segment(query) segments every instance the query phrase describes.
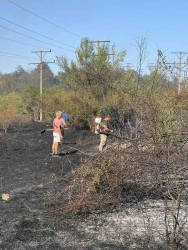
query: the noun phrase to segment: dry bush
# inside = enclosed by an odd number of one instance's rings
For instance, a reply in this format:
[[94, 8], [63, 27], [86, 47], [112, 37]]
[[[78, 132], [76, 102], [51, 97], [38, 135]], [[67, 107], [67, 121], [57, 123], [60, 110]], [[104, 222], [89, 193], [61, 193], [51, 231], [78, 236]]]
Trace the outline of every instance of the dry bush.
[[187, 202], [188, 188], [187, 183], [188, 175], [187, 164], [188, 160], [186, 150], [178, 153], [173, 144], [177, 137], [174, 135], [170, 135], [159, 145], [164, 149], [159, 155], [157, 150], [148, 150], [143, 152], [138, 148], [140, 141], [132, 141], [132, 148], [128, 148], [122, 149], [121, 145], [126, 143], [124, 141], [112, 147], [110, 151], [88, 159], [86, 163], [81, 167], [64, 178], [69, 180], [65, 187], [61, 191], [61, 195], [56, 200], [56, 204], [61, 205], [56, 207], [58, 213], [69, 214], [83, 214], [89, 212], [110, 210], [119, 207], [119, 204], [126, 203], [136, 203], [140, 204], [147, 199], [159, 200], [164, 202], [162, 213], [166, 224], [166, 241], [167, 249], [181, 249], [181, 246], [186, 246], [187, 242], [187, 235], [186, 230], [187, 226], [186, 216], [183, 211], [183, 204]]
[[97, 209], [101, 210], [116, 206], [121, 201], [138, 201], [144, 197], [162, 195], [159, 193], [154, 195], [154, 190], [157, 185], [154, 186], [154, 180], [156, 185], [157, 167], [155, 165], [154, 155], [135, 152], [135, 147], [133, 151], [128, 153], [126, 149], [111, 149], [111, 153], [105, 153], [101, 155], [96, 159], [93, 158], [80, 168], [76, 170], [69, 176], [70, 180], [66, 188], [62, 190], [62, 197], [58, 200], [61, 200], [64, 212], [72, 213], [93, 211]]
[[[182, 212], [181, 205], [187, 200], [187, 181], [188, 177], [187, 164], [188, 161], [186, 144], [187, 146], [188, 136], [185, 132], [186, 126], [186, 112], [187, 107], [185, 99], [176, 99], [172, 91], [163, 90], [163, 93], [150, 93], [150, 95], [145, 95], [140, 91], [137, 102], [134, 103], [134, 110], [138, 129], [140, 134], [131, 140], [132, 149], [122, 149], [120, 144], [95, 158], [90, 159], [81, 167], [68, 176], [69, 180], [59, 199], [63, 213], [83, 213], [96, 210], [104, 210], [115, 207], [121, 202], [135, 202], [150, 198], [155, 199], [162, 199], [165, 205], [164, 214], [164, 219], [166, 223], [166, 245], [167, 249], [182, 249], [187, 244], [186, 235], [186, 218], [181, 216]], [[145, 152], [141, 151], [144, 144]], [[182, 116], [178, 113], [180, 108]], [[122, 143], [126, 144], [128, 142], [124, 141]]]
[[[141, 201], [143, 198], [162, 199], [166, 205], [164, 213], [166, 221], [166, 228], [167, 250], [171, 246], [176, 247], [181, 244], [181, 237], [185, 238], [183, 230], [183, 220], [181, 221], [179, 217], [182, 202], [186, 200], [187, 192], [185, 185], [188, 176], [186, 168], [187, 164], [187, 158], [182, 149], [181, 143], [186, 141], [185, 135], [181, 134], [187, 129], [187, 95], [177, 98], [172, 88], [165, 86], [158, 88], [152, 81], [152, 89], [150, 85], [145, 86], [141, 85], [137, 86], [136, 93], [132, 91], [125, 93], [123, 90], [111, 89], [107, 92], [105, 99], [101, 102], [92, 97], [92, 93], [87, 89], [83, 91], [78, 89], [74, 92], [64, 92], [49, 96], [49, 100], [56, 98], [56, 104], [61, 105], [65, 110], [71, 116], [74, 126], [78, 125], [84, 121], [89, 121], [95, 111], [104, 113], [109, 112], [116, 118], [116, 131], [121, 132], [125, 126], [129, 126], [130, 130], [130, 139], [132, 146], [131, 150], [126, 148], [122, 149], [120, 144], [104, 153], [87, 160], [85, 164], [67, 176], [68, 181], [67, 185], [63, 188], [60, 196], [58, 199], [63, 213], [75, 213], [109, 209], [117, 205], [121, 202], [133, 202]], [[126, 117], [130, 110], [133, 116]], [[141, 151], [143, 146], [146, 151]], [[172, 220], [172, 224], [167, 222]], [[128, 142], [123, 141], [124, 145]]]
[[[161, 188], [161, 183], [163, 183], [163, 171], [167, 165], [167, 156], [172, 153], [173, 157], [179, 151], [175, 145], [181, 140], [180, 136], [167, 137], [168, 134], [179, 132], [181, 127], [179, 123], [176, 119], [177, 103], [169, 96], [173, 93], [164, 88], [163, 93], [159, 92], [144, 92], [141, 90], [138, 92], [137, 101], [133, 103], [137, 128], [140, 134], [131, 140], [132, 145], [132, 149], [131, 153], [126, 149], [117, 148], [109, 150], [110, 153], [105, 153], [97, 158], [90, 161], [75, 172], [73, 174], [66, 190], [64, 190], [65, 196], [61, 196], [65, 207], [64, 209], [71, 212], [82, 211], [86, 211], [94, 209], [101, 209], [108, 206], [117, 203], [122, 199], [139, 199], [144, 196], [164, 197], [163, 192], [165, 188]], [[112, 99], [112, 103], [120, 105], [119, 100]], [[148, 151], [144, 152], [138, 148], [143, 146]], [[124, 107], [132, 100], [127, 98]], [[121, 124], [125, 124], [124, 119]]]

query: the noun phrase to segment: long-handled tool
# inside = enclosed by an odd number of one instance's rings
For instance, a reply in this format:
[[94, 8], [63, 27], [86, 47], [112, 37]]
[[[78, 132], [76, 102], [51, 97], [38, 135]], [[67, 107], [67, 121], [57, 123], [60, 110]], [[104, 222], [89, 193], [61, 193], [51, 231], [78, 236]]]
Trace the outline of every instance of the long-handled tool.
[[40, 132], [42, 134], [46, 132], [47, 131], [52, 131], [54, 129], [45, 129]]
[[[45, 129], [40, 132], [42, 134], [46, 132], [47, 131], [53, 131], [53, 128], [49, 129]], [[66, 130], [70, 128], [62, 128]]]
[[109, 135], [115, 137], [119, 139], [129, 139], [127, 137], [123, 137], [110, 132], [101, 131], [100, 133], [99, 131], [99, 134], [103, 134], [109, 136]]

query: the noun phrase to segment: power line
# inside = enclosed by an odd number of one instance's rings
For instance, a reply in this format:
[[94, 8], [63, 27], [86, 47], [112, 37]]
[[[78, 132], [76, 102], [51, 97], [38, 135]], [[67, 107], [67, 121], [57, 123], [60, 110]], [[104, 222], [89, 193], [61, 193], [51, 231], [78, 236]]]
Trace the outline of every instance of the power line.
[[[0, 39], [8, 40], [9, 41], [22, 44], [27, 45], [33, 47], [35, 47], [48, 50], [50, 48], [48, 48], [41, 46], [30, 44], [19, 41], [12, 39], [0, 36]], [[61, 53], [53, 49], [52, 52], [52, 53], [56, 54], [53, 52], [59, 53], [57, 54]]]
[[[160, 63], [161, 66], [164, 65], [165, 70], [170, 71], [170, 73], [177, 77], [178, 81], [178, 91], [177, 89], [178, 95], [180, 95], [182, 82], [182, 74], [183, 70], [181, 70], [187, 66], [187, 62], [182, 62], [183, 58], [188, 52], [181, 52], [183, 51], [177, 52], [171, 52], [172, 54], [176, 54], [177, 58], [178, 56], [179, 62], [177, 63], [175, 62], [171, 63], [167, 63], [166, 59], [163, 54], [159, 49], [158, 51], [158, 55], [162, 60], [162, 64]], [[176, 74], [172, 72], [176, 69], [177, 70], [179, 71]]]
[[106, 41], [98, 40], [96, 41], [91, 41], [91, 43], [95, 44], [96, 43], [97, 44], [96, 49], [97, 47], [97, 55], [99, 55], [100, 45], [102, 42], [104, 46], [106, 42], [107, 43], [111, 43], [110, 42], [109, 40]]
[[[91, 41], [91, 43], [93, 43], [96, 48], [97, 50], [97, 54], [93, 54], [96, 56], [99, 56], [99, 52], [102, 46], [106, 46], [106, 43], [110, 43], [110, 41], [108, 40], [98, 40], [96, 41]], [[107, 56], [113, 56], [112, 60], [113, 58], [113, 67], [114, 65], [114, 58], [115, 54], [113, 53], [108, 53]], [[101, 47], [100, 44], [103, 44]], [[98, 45], [95, 46], [96, 43]]]
[[132, 63], [125, 63], [125, 66], [127, 70], [132, 69], [133, 65], [132, 67]]
[[57, 46], [47, 42], [42, 41], [36, 38], [34, 38], [30, 36], [24, 34], [20, 32], [15, 31], [6, 27], [0, 25], [1, 28], [5, 29], [18, 34], [23, 36], [27, 37], [36, 41], [40, 41], [39, 42], [47, 44], [52, 46], [58, 48], [72, 52], [75, 52], [73, 51], [59, 46]]
[[[44, 56], [48, 53], [51, 52], [51, 49], [47, 51], [34, 51], [31, 53], [36, 53], [40, 58], [40, 63], [28, 63], [31, 64], [40, 65], [40, 109], [39, 113], [40, 117], [40, 121], [42, 121], [42, 112], [43, 114], [42, 109], [42, 93], [43, 77], [43, 62], [44, 64], [43, 60]], [[49, 63], [55, 63], [55, 59], [53, 62], [44, 62], [48, 64]]]
[[0, 39], [2, 39], [14, 42], [26, 45], [34, 47], [39, 47], [44, 49], [48, 49], [47, 48], [36, 45], [26, 43], [15, 40], [3, 37], [0, 36]]
[[0, 54], [1, 57], [12, 58], [16, 58], [26, 60], [28, 60], [28, 58], [24, 58], [17, 56], [6, 55], [2, 55]]
[[14, 54], [4, 52], [0, 52], [1, 56], [4, 56], [13, 57], [11, 56], [16, 57], [22, 59], [34, 59], [34, 58], [26, 56], [25, 56]]
[[83, 38], [83, 37], [66, 29], [50, 21], [49, 21], [46, 19], [40, 16], [29, 10], [25, 8], [20, 5], [17, 4], [10, 0], [6, 0], [9, 2], [20, 8], [29, 13], [33, 15], [38, 18], [39, 18], [44, 21], [62, 30], [64, 30], [64, 31], [69, 33], [78, 37]]
[[7, 22], [17, 26], [28, 31], [38, 35], [42, 37], [46, 38], [50, 40], [64, 45], [72, 48], [76, 48], [72, 46], [56, 40], [47, 36], [43, 35], [39, 33], [29, 29], [21, 25], [15, 23], [11, 21], [1, 17], [0, 18], [1, 19]]
[[179, 60], [178, 67], [179, 76], [178, 85], [178, 95], [180, 95], [181, 88], [181, 84], [182, 70], [182, 65], [186, 66], [186, 63], [182, 63], [182, 58], [183, 60], [184, 55], [188, 54], [188, 52], [184, 52], [180, 51], [181, 52], [172, 52], [172, 53], [177, 55], [175, 56], [177, 56]]

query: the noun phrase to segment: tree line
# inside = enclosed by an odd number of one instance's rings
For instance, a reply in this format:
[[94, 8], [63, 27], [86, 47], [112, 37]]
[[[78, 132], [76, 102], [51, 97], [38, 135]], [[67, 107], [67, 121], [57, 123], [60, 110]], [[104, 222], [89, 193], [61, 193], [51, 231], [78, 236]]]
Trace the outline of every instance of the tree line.
[[[114, 118], [114, 125], [119, 131], [126, 127], [133, 133], [133, 127], [139, 128], [143, 115], [140, 111], [145, 107], [147, 102], [150, 107], [155, 105], [155, 100], [164, 103], [164, 95], [173, 95], [176, 99], [176, 95], [173, 83], [168, 80], [157, 68], [148, 74], [142, 75], [142, 66], [144, 58], [144, 40], [137, 41], [139, 56], [140, 56], [138, 68], [137, 70], [123, 68], [123, 63], [126, 57], [126, 51], [117, 51], [116, 47], [103, 44], [97, 50], [92, 42], [88, 38], [82, 39], [79, 47], [76, 51], [76, 59], [70, 60], [63, 56], [57, 57], [57, 63], [61, 71], [55, 76], [47, 64], [43, 63], [43, 97], [42, 104], [39, 94], [40, 64], [33, 70], [29, 72], [18, 66], [14, 72], [9, 74], [0, 74], [0, 88], [2, 108], [6, 96], [10, 100], [9, 95], [15, 96], [16, 100], [12, 105], [17, 108], [17, 113], [26, 119], [39, 120], [39, 110], [42, 105], [44, 116], [44, 121], [51, 121], [54, 115], [54, 110], [63, 110], [68, 113], [75, 127], [88, 127], [93, 121], [93, 117], [98, 114], [103, 115], [110, 113]], [[158, 104], [157, 108], [161, 107]]]

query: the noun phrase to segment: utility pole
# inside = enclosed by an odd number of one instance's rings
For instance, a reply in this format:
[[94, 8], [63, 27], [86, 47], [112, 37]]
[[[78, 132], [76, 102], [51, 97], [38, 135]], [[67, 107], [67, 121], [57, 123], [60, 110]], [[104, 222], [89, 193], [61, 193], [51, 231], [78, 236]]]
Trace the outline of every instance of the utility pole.
[[186, 64], [185, 77], [185, 82], [187, 88], [187, 84], [188, 70], [188, 59], [187, 57]]
[[179, 60], [178, 67], [178, 95], [180, 95], [181, 89], [181, 85], [182, 71], [182, 64], [186, 65], [184, 64], [186, 63], [182, 63], [182, 58], [183, 60], [184, 55], [188, 54], [188, 52], [184, 52], [180, 51], [181, 52], [172, 52], [172, 53], [177, 55], [175, 56], [177, 56]]
[[127, 71], [132, 68], [132, 63], [125, 63], [125, 66]]
[[[91, 43], [97, 44], [97, 46], [95, 46], [97, 50], [97, 52], [96, 56], [99, 56], [99, 51], [101, 47], [100, 44], [103, 43], [101, 44], [105, 45], [105, 43], [110, 43], [110, 41], [108, 40], [99, 40], [95, 41], [91, 41]], [[115, 54], [114, 53], [110, 54], [112, 53], [108, 54], [108, 56], [113, 56], [113, 67], [114, 65], [114, 58]]]
[[99, 40], [95, 41], [92, 41], [90, 42], [95, 44], [96, 42], [97, 46], [96, 49], [97, 47], [97, 55], [99, 55], [100, 44], [103, 43], [103, 44], [111, 42], [109, 40], [105, 41]]
[[149, 63], [147, 67], [148, 67], [148, 69], [152, 72], [156, 70], [157, 68], [157, 67], [156, 63]]
[[[51, 52], [51, 48], [49, 51], [34, 51], [31, 53], [35, 53], [39, 56], [40, 60], [40, 63], [28, 63], [31, 64], [40, 65], [40, 105], [39, 116], [39, 120], [42, 121], [42, 113], [43, 115], [42, 108], [42, 96], [43, 92], [42, 94], [43, 82], [43, 59], [46, 54], [46, 53]], [[55, 59], [53, 62], [46, 62], [47, 64], [50, 63], [55, 63]]]

